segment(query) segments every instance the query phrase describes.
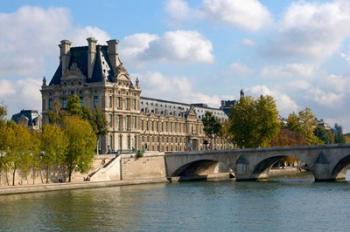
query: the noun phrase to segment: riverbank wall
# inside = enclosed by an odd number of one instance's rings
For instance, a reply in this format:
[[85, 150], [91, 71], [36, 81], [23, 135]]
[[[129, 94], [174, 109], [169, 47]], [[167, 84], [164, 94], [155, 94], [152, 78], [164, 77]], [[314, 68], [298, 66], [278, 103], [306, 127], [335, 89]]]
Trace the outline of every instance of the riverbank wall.
[[[26, 173], [21, 172], [20, 170], [16, 170], [14, 177], [15, 181], [14, 182], [15, 186], [27, 186], [43, 184], [64, 182], [68, 177], [68, 173], [63, 169], [56, 169], [54, 170], [50, 169], [47, 173], [47, 168], [43, 166], [41, 170], [35, 169], [31, 169]], [[72, 177], [72, 182], [83, 182], [86, 177], [91, 173], [95, 172], [103, 167], [107, 163], [114, 158], [114, 156], [108, 155], [99, 155], [94, 158], [90, 171], [86, 173], [73, 172]], [[7, 172], [4, 166], [0, 172], [0, 188], [5, 187], [12, 185], [13, 181], [13, 170], [9, 169], [8, 168]]]
[[111, 187], [124, 186], [144, 184], [169, 183], [166, 178], [150, 178], [148, 179], [131, 180], [113, 181], [99, 181], [91, 182], [69, 183], [58, 183], [46, 184], [36, 185], [16, 186], [4, 187], [0, 188], [0, 196], [3, 195], [19, 194], [32, 193], [48, 192], [64, 190], [88, 189]]
[[72, 182], [68, 183], [61, 183], [61, 178], [65, 180], [68, 177], [62, 172], [58, 175], [56, 170], [50, 172], [48, 182], [46, 184], [46, 174], [45, 170], [34, 172], [30, 172], [26, 175], [17, 171], [15, 177], [15, 186], [12, 186], [12, 174], [10, 171], [6, 173], [2, 172], [0, 175], [0, 195], [5, 194], [27, 193], [72, 189], [80, 189], [101, 187], [118, 186], [137, 184], [152, 183], [167, 182], [164, 153], [152, 152], [153, 153], [147, 152], [142, 157], [138, 157], [134, 154], [125, 154], [117, 156], [111, 155], [100, 155], [95, 157], [93, 164], [89, 172], [85, 173], [74, 172], [72, 176]]

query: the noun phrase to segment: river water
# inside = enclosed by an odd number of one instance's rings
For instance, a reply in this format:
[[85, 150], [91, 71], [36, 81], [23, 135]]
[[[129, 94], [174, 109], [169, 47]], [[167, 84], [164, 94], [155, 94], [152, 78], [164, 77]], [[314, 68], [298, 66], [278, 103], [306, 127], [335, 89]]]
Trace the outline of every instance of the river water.
[[87, 190], [78, 190], [31, 194], [4, 196], [0, 196], [0, 231], [157, 231], [260, 231], [350, 231], [350, 183], [313, 183], [312, 177], [306, 175], [290, 178], [278, 178], [265, 182], [236, 182], [232, 181], [214, 182], [194, 182], [129, 186]]

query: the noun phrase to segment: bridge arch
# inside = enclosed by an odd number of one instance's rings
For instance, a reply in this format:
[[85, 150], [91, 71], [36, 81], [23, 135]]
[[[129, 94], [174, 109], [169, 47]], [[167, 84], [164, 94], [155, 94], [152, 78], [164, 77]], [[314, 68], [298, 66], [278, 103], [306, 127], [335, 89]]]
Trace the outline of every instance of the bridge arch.
[[350, 166], [350, 154], [339, 160], [339, 161], [335, 166], [332, 171], [332, 175], [335, 179], [340, 180], [345, 180], [346, 178], [347, 171]]
[[[278, 154], [277, 155], [271, 156], [267, 158], [262, 160], [256, 164], [253, 170], [253, 176], [257, 179], [264, 179], [269, 177], [269, 173], [268, 173], [271, 167], [278, 162], [291, 157], [300, 162], [305, 162], [294, 155]], [[306, 166], [307, 167], [308, 167], [307, 163]]]
[[190, 177], [207, 176], [210, 174], [218, 173], [222, 169], [226, 169], [226, 165], [218, 160], [212, 159], [199, 159], [201, 160], [196, 160], [185, 164], [174, 171], [171, 175], [171, 177]]

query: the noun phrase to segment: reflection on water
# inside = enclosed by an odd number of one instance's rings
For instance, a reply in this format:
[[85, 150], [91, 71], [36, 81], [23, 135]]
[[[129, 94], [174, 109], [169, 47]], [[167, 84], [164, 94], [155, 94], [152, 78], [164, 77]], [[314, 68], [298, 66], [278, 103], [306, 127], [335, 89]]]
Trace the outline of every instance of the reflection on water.
[[313, 183], [313, 177], [309, 175], [301, 175], [290, 178], [275, 178], [267, 182], [192, 182], [173, 184], [164, 184], [132, 186], [87, 190], [64, 191], [47, 193], [7, 196], [0, 197], [0, 231], [347, 231], [350, 227], [350, 222], [348, 218], [350, 214], [350, 198], [350, 183]]

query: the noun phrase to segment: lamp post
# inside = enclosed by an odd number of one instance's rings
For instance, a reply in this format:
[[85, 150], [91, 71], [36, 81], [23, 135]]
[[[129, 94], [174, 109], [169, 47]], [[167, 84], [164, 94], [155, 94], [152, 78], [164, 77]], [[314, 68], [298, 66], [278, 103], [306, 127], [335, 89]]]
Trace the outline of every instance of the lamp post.
[[[48, 160], [46, 160], [46, 184], [50, 183], [49, 182], [49, 167]], [[41, 151], [40, 154], [40, 158], [42, 162], [44, 160], [42, 159], [47, 159], [48, 157], [45, 152], [46, 151]]]
[[0, 152], [0, 187], [2, 183], [2, 173], [3, 161], [3, 157], [5, 157], [5, 152], [1, 151]]

